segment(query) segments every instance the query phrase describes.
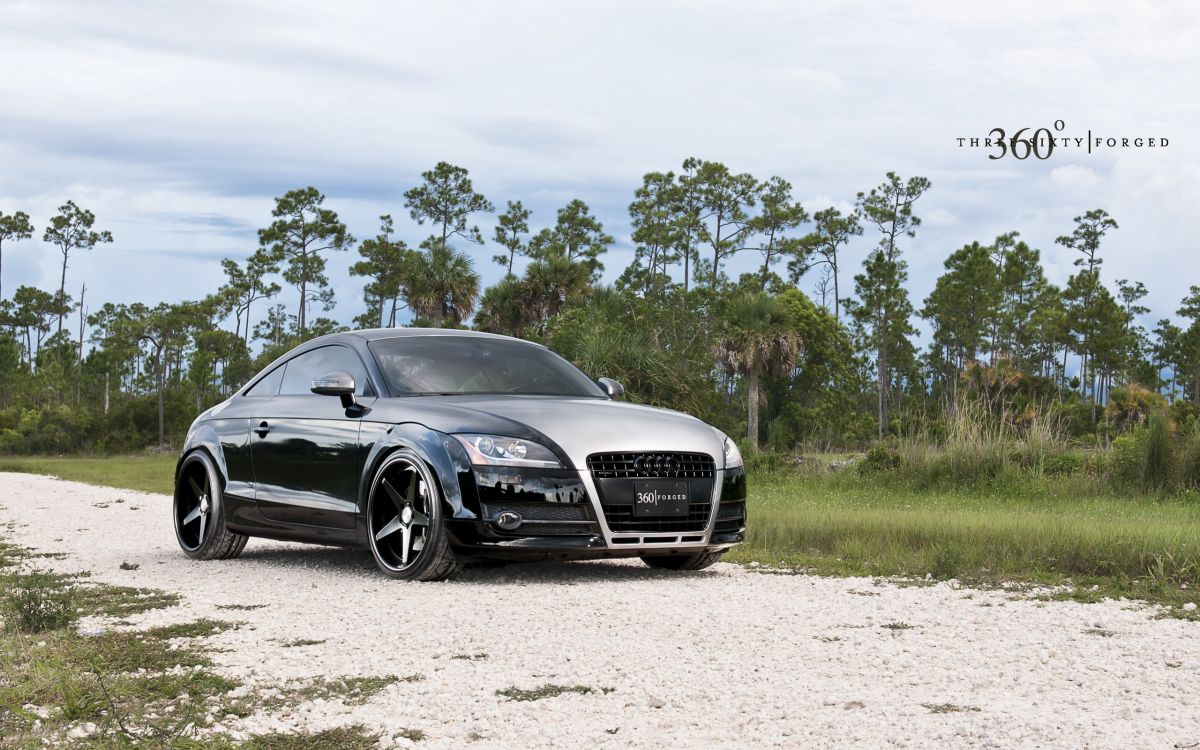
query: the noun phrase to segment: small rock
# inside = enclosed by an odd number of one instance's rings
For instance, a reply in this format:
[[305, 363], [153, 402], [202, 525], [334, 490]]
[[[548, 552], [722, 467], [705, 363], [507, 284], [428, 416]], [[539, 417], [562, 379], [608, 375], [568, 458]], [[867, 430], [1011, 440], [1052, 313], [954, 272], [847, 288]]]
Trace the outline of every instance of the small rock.
[[1193, 602], [1188, 602], [1182, 605], [1183, 610], [1189, 612], [1197, 610], [1197, 604]]
[[656, 696], [653, 696], [647, 700], [647, 705], [652, 708], [659, 709], [665, 707], [665, 702], [660, 698]]

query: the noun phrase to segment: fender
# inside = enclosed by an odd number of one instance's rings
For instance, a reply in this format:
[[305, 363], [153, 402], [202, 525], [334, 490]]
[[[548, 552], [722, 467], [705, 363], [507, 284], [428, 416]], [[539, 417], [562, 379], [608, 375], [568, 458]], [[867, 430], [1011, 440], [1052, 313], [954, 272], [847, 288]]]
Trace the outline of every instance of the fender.
[[428, 463], [441, 486], [443, 500], [448, 510], [447, 518], [472, 520], [478, 518], [478, 514], [470, 506], [475, 502], [465, 502], [463, 489], [459, 480], [459, 474], [471, 472], [468, 459], [460, 445], [449, 436], [416, 422], [408, 422], [391, 425], [364, 422], [362, 428], [364, 433], [368, 430], [378, 430], [379, 436], [374, 442], [364, 464], [363, 474], [360, 478], [358, 504], [360, 515], [365, 516], [368, 499], [367, 495], [375, 472], [385, 457], [398, 448], [406, 447], [415, 450]]
[[194, 450], [198, 448], [205, 450], [216, 467], [223, 492], [228, 485], [229, 479], [224, 453], [221, 449], [220, 440], [214, 428], [208, 423], [199, 423], [188, 433], [175, 468], [175, 477], [177, 483], [180, 470], [185, 459]]

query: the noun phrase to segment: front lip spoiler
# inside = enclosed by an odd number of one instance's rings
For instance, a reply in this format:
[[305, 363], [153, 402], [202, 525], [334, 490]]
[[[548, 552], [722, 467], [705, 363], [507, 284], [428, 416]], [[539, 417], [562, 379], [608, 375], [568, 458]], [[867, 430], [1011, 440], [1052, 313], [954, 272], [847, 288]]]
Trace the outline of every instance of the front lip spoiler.
[[482, 549], [529, 551], [549, 551], [598, 550], [606, 549], [605, 541], [601, 535], [555, 535], [553, 536], [530, 536], [508, 539], [480, 539], [475, 543], [467, 546]]
[[709, 550], [726, 549], [744, 540], [744, 533], [714, 534], [707, 544], [690, 543], [686, 544], [657, 543], [608, 546], [601, 535], [574, 535], [530, 536], [507, 539], [481, 539], [459, 546], [465, 551], [478, 553], [510, 551], [514, 553], [534, 552], [565, 553], [591, 551], [614, 554], [647, 552], [666, 550], [689, 552], [696, 550]]

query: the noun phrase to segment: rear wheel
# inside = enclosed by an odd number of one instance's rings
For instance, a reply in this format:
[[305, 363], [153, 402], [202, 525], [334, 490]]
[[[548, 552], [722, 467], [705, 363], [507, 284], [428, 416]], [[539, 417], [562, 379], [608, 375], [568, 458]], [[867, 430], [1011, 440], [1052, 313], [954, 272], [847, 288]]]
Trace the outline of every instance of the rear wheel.
[[206, 560], [235, 558], [242, 552], [248, 540], [248, 536], [228, 530], [225, 523], [221, 487], [216, 469], [208, 455], [203, 450], [196, 450], [187, 456], [177, 475], [173, 507], [174, 525], [178, 542], [185, 555], [194, 559]]
[[684, 570], [693, 571], [705, 569], [717, 562], [724, 555], [724, 551], [687, 555], [653, 556], [644, 556], [640, 558], [648, 567], [671, 570]]
[[371, 551], [381, 571], [392, 577], [405, 580], [432, 581], [442, 580], [454, 574], [461, 567], [450, 548], [445, 526], [441, 494], [431, 472], [419, 455], [408, 449], [401, 449], [386, 458], [375, 474], [368, 502], [368, 532]]

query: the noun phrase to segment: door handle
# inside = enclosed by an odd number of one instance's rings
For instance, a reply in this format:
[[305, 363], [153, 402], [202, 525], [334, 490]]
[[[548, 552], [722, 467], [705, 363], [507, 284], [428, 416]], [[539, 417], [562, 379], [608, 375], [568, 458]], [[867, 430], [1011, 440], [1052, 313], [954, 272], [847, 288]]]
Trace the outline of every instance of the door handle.
[[267, 421], [262, 421], [253, 431], [261, 437], [265, 438], [270, 431], [270, 427]]

